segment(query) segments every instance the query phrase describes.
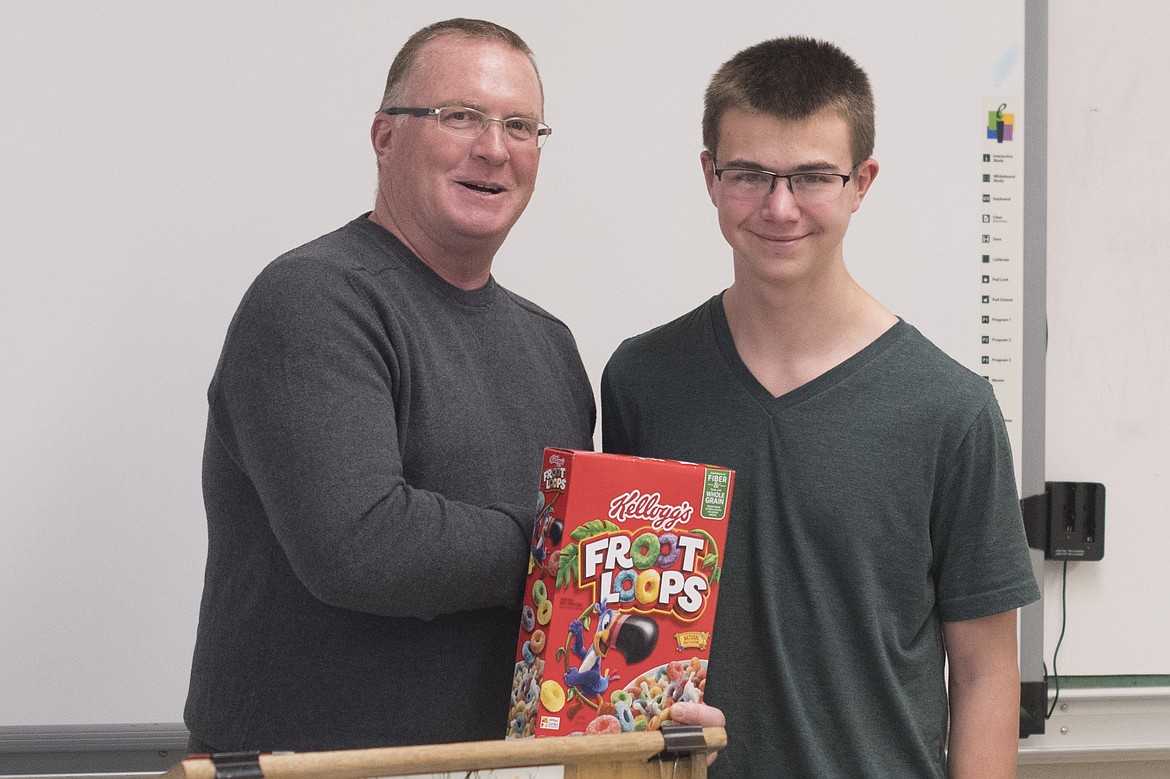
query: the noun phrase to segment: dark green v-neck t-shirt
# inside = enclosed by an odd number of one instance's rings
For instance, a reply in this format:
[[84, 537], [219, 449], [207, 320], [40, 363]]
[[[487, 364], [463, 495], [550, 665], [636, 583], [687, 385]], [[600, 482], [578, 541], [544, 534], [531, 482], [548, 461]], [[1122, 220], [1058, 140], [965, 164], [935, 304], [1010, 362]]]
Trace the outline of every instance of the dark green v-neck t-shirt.
[[603, 449], [612, 452], [695, 461], [735, 468], [736, 474], [706, 696], [728, 716], [729, 744], [712, 767], [713, 776], [944, 776], [947, 718], [942, 622], [987, 616], [1017, 608], [1040, 597], [1027, 552], [1007, 431], [990, 385], [946, 355], [902, 320], [860, 352], [813, 381], [775, 398], [752, 376], [736, 352], [719, 295], [667, 325], [623, 342], [609, 362], [602, 380]]

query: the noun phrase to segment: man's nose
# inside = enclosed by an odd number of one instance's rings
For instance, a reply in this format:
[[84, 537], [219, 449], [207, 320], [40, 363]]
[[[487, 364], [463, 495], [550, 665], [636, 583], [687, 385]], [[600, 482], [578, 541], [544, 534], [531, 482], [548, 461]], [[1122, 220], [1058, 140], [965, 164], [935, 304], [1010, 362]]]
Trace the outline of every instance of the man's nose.
[[497, 121], [489, 121], [486, 129], [476, 139], [474, 151], [476, 155], [496, 164], [500, 164], [510, 158], [510, 150], [508, 146], [508, 140], [502, 123]]

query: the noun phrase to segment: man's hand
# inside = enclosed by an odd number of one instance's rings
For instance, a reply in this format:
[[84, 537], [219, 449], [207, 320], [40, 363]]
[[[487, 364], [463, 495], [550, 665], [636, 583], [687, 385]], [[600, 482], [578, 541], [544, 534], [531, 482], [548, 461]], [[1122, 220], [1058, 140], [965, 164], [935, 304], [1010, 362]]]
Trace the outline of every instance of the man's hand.
[[[673, 722], [677, 724], [694, 725], [705, 727], [724, 727], [726, 723], [724, 714], [721, 710], [706, 704], [689, 702], [680, 702], [672, 705], [669, 710]], [[707, 757], [707, 765], [711, 764], [717, 756], [717, 751], [711, 751]]]

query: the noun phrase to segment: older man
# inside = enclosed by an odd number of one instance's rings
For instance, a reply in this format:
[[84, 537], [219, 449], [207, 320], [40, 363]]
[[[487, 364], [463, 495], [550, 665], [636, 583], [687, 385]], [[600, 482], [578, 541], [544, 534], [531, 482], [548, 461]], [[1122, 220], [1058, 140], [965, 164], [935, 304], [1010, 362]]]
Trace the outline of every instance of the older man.
[[551, 131], [543, 122], [543, 90], [530, 48], [513, 32], [489, 22], [455, 19], [429, 26], [412, 36], [394, 61], [371, 134], [380, 174], [374, 211], [273, 261], [252, 284], [233, 319], [210, 390], [203, 482], [209, 530], [207, 570], [186, 715], [194, 751], [311, 750], [501, 738], [505, 731], [520, 604], [541, 454], [545, 446], [590, 448], [595, 412], [590, 385], [569, 329], [548, 313], [496, 284], [491, 275], [492, 260], [533, 193], [543, 143]]

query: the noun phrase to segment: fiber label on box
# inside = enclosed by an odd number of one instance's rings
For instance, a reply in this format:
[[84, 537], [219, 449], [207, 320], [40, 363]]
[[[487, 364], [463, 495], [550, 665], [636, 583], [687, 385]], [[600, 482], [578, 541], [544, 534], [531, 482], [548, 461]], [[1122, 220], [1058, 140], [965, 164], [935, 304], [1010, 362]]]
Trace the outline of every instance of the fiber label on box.
[[730, 471], [723, 469], [713, 469], [707, 468], [701, 516], [706, 519], [719, 520], [724, 518], [726, 514], [731, 475]]

